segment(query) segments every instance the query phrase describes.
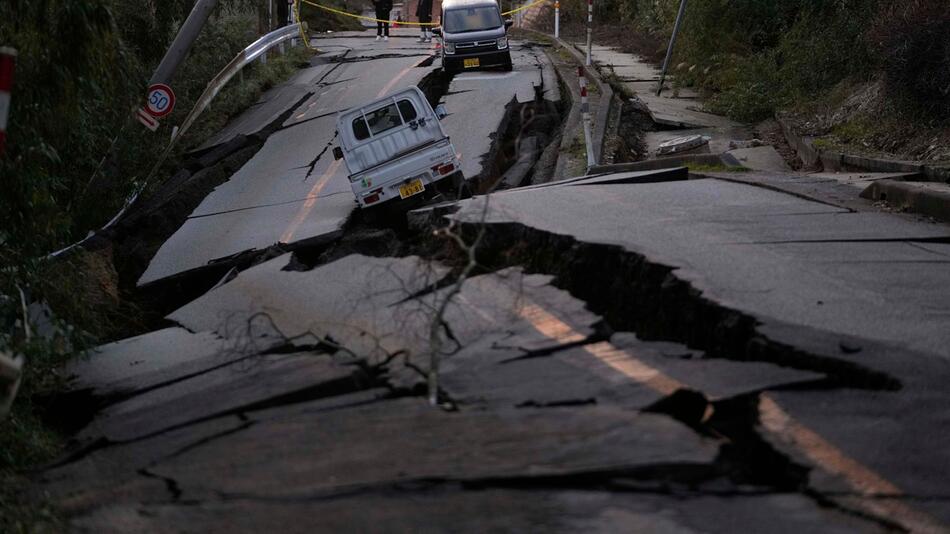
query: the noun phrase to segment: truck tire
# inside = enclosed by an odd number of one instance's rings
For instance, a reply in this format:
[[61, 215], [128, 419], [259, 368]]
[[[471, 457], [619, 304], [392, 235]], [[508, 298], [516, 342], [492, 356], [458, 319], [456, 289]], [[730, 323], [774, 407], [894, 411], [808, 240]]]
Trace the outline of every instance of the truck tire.
[[456, 194], [456, 198], [461, 200], [470, 198], [474, 195], [473, 187], [460, 171], [451, 176], [451, 181]]

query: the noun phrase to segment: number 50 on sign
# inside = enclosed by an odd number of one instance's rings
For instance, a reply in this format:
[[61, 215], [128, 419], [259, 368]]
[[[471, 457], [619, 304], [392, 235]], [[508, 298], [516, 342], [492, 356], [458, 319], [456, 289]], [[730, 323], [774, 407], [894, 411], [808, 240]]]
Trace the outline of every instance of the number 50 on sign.
[[174, 93], [170, 87], [164, 84], [153, 84], [148, 89], [145, 110], [154, 117], [161, 117], [171, 113], [174, 108], [175, 102], [175, 97]]

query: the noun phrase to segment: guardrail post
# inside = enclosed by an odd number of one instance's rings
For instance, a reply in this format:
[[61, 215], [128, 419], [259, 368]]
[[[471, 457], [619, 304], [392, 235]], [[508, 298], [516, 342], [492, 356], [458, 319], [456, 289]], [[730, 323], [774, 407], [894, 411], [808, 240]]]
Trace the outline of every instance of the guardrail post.
[[582, 65], [578, 70], [581, 98], [581, 107], [588, 169], [596, 164], [592, 140], [592, 129], [588, 98], [587, 85], [587, 81], [585, 75], [585, 70]]
[[593, 7], [593, 0], [588, 0], [588, 10], [587, 33], [587, 44], [586, 65], [591, 67], [592, 61], [592, 29]]
[[560, 5], [559, 1], [555, 1], [555, 9], [554, 32], [555, 39], [559, 38], [559, 29], [560, 9]]
[[22, 369], [24, 361], [22, 356], [14, 356], [0, 351], [0, 421], [6, 418], [17, 393], [22, 377]]
[[[288, 11], [287, 24], [285, 25], [290, 25], [296, 23], [295, 16], [295, 7], [294, 0], [286, 0], [288, 7]], [[297, 37], [291, 39], [291, 48], [295, 48], [297, 45]]]
[[6, 131], [8, 121], [12, 91], [15, 63], [17, 52], [15, 49], [7, 47], [0, 47], [0, 157], [2, 157], [5, 151]]

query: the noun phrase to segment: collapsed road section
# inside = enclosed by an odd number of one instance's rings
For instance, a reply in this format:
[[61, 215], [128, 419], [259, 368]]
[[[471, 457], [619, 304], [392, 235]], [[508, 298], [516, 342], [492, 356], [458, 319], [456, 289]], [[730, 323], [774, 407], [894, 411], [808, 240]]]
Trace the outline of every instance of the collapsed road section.
[[[893, 262], [939, 255], [950, 239], [944, 229], [902, 223], [890, 215], [858, 213], [770, 191], [714, 180], [687, 180], [685, 169], [581, 178], [503, 192], [415, 212], [408, 240], [389, 230], [346, 238], [317, 252], [307, 248], [260, 263], [167, 316], [173, 327], [104, 347], [94, 358], [73, 367], [77, 386], [99, 399], [92, 421], [79, 432], [73, 454], [43, 474], [44, 486], [77, 526], [91, 531], [158, 530], [173, 524], [201, 528], [224, 524], [239, 511], [249, 530], [331, 531], [379, 524], [470, 531], [543, 523], [548, 531], [662, 529], [694, 531], [939, 532], [944, 528], [946, 445], [938, 432], [944, 414], [919, 407], [943, 404], [941, 382], [949, 367], [940, 319], [920, 309], [901, 328], [917, 328], [914, 340], [879, 325], [888, 308], [899, 306], [852, 261], [875, 246], [868, 228], [887, 228]], [[805, 306], [862, 308], [861, 322], [839, 313], [816, 326], [798, 309]], [[743, 293], [730, 290], [734, 276], [748, 276], [729, 249], [749, 250], [741, 260], [765, 263]], [[440, 361], [438, 408], [426, 403], [427, 371], [434, 354]], [[803, 297], [780, 309], [769, 301], [792, 289]], [[812, 285], [801, 287], [793, 272], [808, 273]], [[831, 216], [840, 222], [831, 229], [819, 223]], [[928, 310], [947, 300], [934, 294]]]
[[[825, 506], [798, 491], [805, 470], [735, 430], [730, 442], [690, 418], [690, 403], [679, 401], [687, 380], [719, 407], [766, 389], [820, 381], [820, 373], [702, 358], [702, 353], [674, 343], [641, 341], [635, 335], [604, 332], [601, 319], [543, 275], [527, 275], [516, 267], [471, 277], [440, 318], [431, 311], [452, 290], [439, 287], [452, 268], [419, 257], [373, 258], [355, 254], [310, 270], [287, 270], [287, 255], [242, 272], [233, 280], [169, 316], [186, 329], [163, 331], [104, 347], [100, 355], [112, 372], [88, 362], [73, 370], [102, 395], [113, 394], [93, 422], [77, 435], [81, 446], [72, 457], [45, 473], [46, 488], [80, 528], [101, 531], [161, 529], [163, 524], [195, 528], [223, 523], [238, 510], [248, 530], [284, 527], [296, 532], [367, 528], [384, 520], [390, 525], [478, 532], [539, 521], [555, 532], [585, 527], [621, 532], [632, 523], [651, 529], [672, 525], [695, 528], [729, 524], [761, 529], [773, 514], [795, 510], [787, 525], [829, 531], [878, 530], [878, 524]], [[426, 405], [424, 372], [432, 320], [452, 334], [443, 354], [441, 409]], [[635, 382], [616, 369], [653, 370], [651, 381]], [[145, 353], [154, 355], [146, 369], [128, 365]], [[174, 354], [196, 350], [207, 356], [184, 362]], [[333, 510], [334, 519], [313, 520]]]
[[[691, 178], [685, 169], [590, 176], [544, 183], [542, 160], [559, 97], [535, 48], [516, 46], [514, 72], [470, 72], [448, 79], [413, 52], [360, 52], [360, 61], [334, 61], [332, 70], [230, 180], [215, 190], [162, 249], [144, 280], [153, 289], [172, 280], [199, 285], [185, 298], [168, 297], [160, 329], [104, 346], [70, 368], [75, 397], [75, 441], [68, 455], [38, 475], [40, 486], [77, 530], [101, 532], [191, 530], [321, 532], [364, 530], [507, 531], [942, 532], [947, 521], [949, 450], [946, 427], [944, 380], [950, 370], [946, 270], [950, 230], [916, 224], [893, 215], [861, 212], [724, 180]], [[361, 68], [398, 62], [384, 82], [351, 91], [361, 98], [410, 81], [449, 109], [446, 126], [482, 191], [512, 188], [411, 212], [407, 228], [374, 228], [355, 217], [349, 185], [329, 156], [336, 110], [352, 105], [350, 83], [378, 81]], [[209, 263], [227, 271], [197, 282]], [[892, 292], [915, 291], [913, 307]], [[189, 231], [206, 237], [190, 243]]]
[[[519, 176], [523, 179], [545, 147], [545, 138], [531, 134], [532, 151], [513, 149], [506, 145], [522, 146], [517, 140], [523, 126], [530, 133], [557, 123], [557, 85], [542, 52], [513, 43], [515, 69], [511, 72], [480, 71], [449, 78], [433, 65], [432, 43], [415, 43], [405, 35], [388, 43], [402, 51], [366, 50], [367, 37], [342, 35], [326, 40], [333, 66], [303, 103], [295, 107], [280, 128], [270, 135], [255, 155], [232, 177], [209, 194], [158, 251], [138, 280], [140, 287], [185, 274], [190, 276], [209, 267], [219, 276], [231, 267], [245, 265], [249, 256], [266, 257], [274, 246], [286, 250], [301, 244], [319, 243], [339, 238], [355, 207], [342, 162], [334, 160], [329, 150], [334, 141], [335, 113], [411, 84], [423, 87], [433, 104], [444, 103], [449, 113], [442, 125], [462, 154], [463, 176], [479, 184], [521, 161]], [[530, 106], [532, 116], [540, 111], [551, 119], [524, 125], [525, 108]], [[359, 61], [347, 61], [349, 55], [335, 47], [360, 48]], [[508, 115], [518, 115], [518, 120], [508, 120]]]

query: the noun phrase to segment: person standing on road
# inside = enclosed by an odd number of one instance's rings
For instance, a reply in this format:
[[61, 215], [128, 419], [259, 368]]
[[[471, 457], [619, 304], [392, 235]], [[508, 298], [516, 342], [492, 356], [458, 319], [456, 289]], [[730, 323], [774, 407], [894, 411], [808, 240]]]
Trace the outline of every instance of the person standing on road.
[[392, 0], [374, 0], [375, 13], [375, 17], [377, 20], [377, 35], [376, 40], [379, 41], [381, 39], [388, 41], [389, 37], [389, 19], [393, 4]]
[[[419, 0], [417, 6], [416, 15], [420, 23], [432, 23], [432, 14], [433, 0]], [[417, 42], [431, 42], [431, 34], [428, 26], [422, 24], [421, 29], [421, 34]]]

